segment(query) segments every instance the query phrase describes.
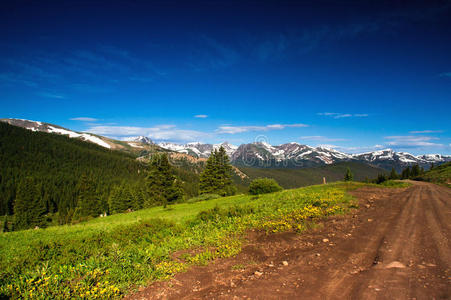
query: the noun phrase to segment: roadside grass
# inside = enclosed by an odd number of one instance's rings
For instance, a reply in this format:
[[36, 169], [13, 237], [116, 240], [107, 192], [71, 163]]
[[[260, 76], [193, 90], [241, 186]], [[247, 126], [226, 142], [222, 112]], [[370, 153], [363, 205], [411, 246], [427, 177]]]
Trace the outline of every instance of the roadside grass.
[[443, 164], [436, 167], [426, 172], [424, 175], [417, 178], [414, 178], [414, 180], [418, 180], [436, 183], [437, 184], [451, 188], [451, 162], [450, 162]]
[[412, 184], [408, 182], [397, 180], [387, 180], [389, 181], [384, 181], [384, 182], [379, 185], [381, 185], [385, 187], [396, 188], [406, 188], [411, 186]]
[[[0, 234], [0, 296], [29, 299], [64, 299], [69, 298], [96, 299], [117, 298], [140, 286], [149, 284], [154, 281], [167, 279], [193, 265], [203, 265], [214, 259], [233, 256], [239, 253], [244, 239], [244, 233], [247, 229], [254, 228], [269, 232], [292, 231], [301, 232], [309, 227], [316, 220], [332, 215], [344, 213], [356, 205], [356, 201], [346, 191], [366, 185], [352, 182], [313, 186], [257, 196], [243, 195], [172, 205], [167, 208], [157, 207], [124, 214], [113, 215], [70, 226], [51, 227], [46, 229], [30, 230]], [[175, 258], [173, 253], [184, 250], [188, 252], [181, 258]], [[189, 249], [201, 249], [193, 254]]]

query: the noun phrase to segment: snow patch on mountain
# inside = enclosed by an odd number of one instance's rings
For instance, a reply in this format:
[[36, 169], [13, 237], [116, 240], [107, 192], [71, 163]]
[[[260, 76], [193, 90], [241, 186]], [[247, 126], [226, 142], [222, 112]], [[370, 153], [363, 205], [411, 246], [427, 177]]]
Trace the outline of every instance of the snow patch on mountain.
[[135, 137], [127, 137], [123, 139], [123, 141], [132, 142], [140, 143], [144, 144], [148, 144], [149, 145], [153, 144], [153, 142], [149, 137], [143, 136], [137, 136]]
[[59, 134], [63, 135], [67, 135], [71, 138], [78, 138], [82, 140], [91, 142], [106, 148], [110, 149], [111, 147], [110, 145], [100, 138], [96, 136], [86, 133], [80, 133], [69, 130], [58, 126], [45, 123], [39, 121], [35, 121], [22, 119], [2, 119], [0, 120], [10, 124], [16, 126], [22, 127], [32, 131], [38, 131], [42, 132]]
[[192, 142], [185, 144], [180, 144], [165, 142], [157, 144], [162, 148], [181, 153], [189, 154], [201, 158], [208, 158], [213, 150], [218, 149], [222, 146], [226, 152], [229, 157], [235, 152], [238, 147], [227, 142], [222, 143], [218, 144], [205, 144], [198, 142]]

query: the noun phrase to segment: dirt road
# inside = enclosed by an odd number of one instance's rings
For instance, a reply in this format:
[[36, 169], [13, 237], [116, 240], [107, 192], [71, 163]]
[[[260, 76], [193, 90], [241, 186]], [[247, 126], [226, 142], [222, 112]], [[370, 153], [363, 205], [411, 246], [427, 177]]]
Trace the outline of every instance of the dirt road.
[[451, 299], [451, 190], [428, 183], [418, 182], [408, 189], [388, 189], [366, 188], [352, 192], [359, 199], [360, 207], [354, 214], [328, 219], [317, 229], [301, 235], [289, 233], [268, 235], [255, 232], [249, 233], [249, 242], [237, 257], [218, 261], [206, 267], [195, 267], [167, 282], [155, 283], [130, 298], [137, 299]]

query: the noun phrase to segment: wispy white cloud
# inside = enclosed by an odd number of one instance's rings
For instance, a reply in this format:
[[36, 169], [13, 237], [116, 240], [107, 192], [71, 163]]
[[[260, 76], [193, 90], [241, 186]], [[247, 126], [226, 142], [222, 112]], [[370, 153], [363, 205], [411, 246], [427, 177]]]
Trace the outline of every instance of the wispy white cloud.
[[110, 85], [101, 84], [103, 85], [96, 84], [80, 83], [74, 83], [69, 85], [69, 89], [70, 88], [76, 91], [86, 93], [99, 93], [101, 94], [106, 93], [110, 93], [114, 91], [114, 87]]
[[279, 130], [287, 128], [306, 127], [310, 126], [309, 125], [303, 124], [270, 124], [272, 125], [256, 126], [231, 126], [227, 125], [221, 126], [216, 130], [217, 133], [221, 133], [234, 134], [252, 131], [260, 131]]
[[342, 141], [346, 141], [346, 139], [340, 138], [330, 138], [323, 136], [303, 136], [299, 138], [302, 140], [312, 141], [321, 142], [331, 142]]
[[215, 69], [225, 68], [235, 64], [239, 61], [241, 55], [238, 50], [233, 47], [221, 42], [206, 35], [201, 35], [196, 41], [200, 46], [195, 48], [191, 50], [191, 56], [186, 64], [188, 66], [194, 71], [205, 71]]
[[390, 146], [395, 146], [399, 148], [405, 148], [426, 147], [441, 147], [444, 145], [442, 144], [432, 142], [435, 140], [439, 140], [439, 138], [426, 136], [387, 136], [384, 138], [390, 141], [386, 144]]
[[0, 73], [0, 83], [5, 83], [11, 85], [20, 84], [18, 85], [23, 85], [29, 87], [34, 88], [38, 86], [38, 83], [30, 78], [24, 77], [20, 75], [12, 73]]
[[393, 9], [386, 13], [380, 14], [369, 19], [357, 18], [359, 19], [349, 19], [348, 22], [340, 24], [323, 24], [313, 27], [304, 27], [300, 30], [295, 28], [287, 28], [288, 30], [281, 32], [272, 33], [262, 38], [255, 38], [249, 43], [253, 49], [252, 53], [254, 57], [262, 61], [285, 58], [290, 55], [300, 55], [309, 53], [338, 41], [349, 40], [362, 36], [370, 35], [374, 33], [388, 30], [392, 33], [397, 33], [404, 25], [414, 22], [428, 20], [437, 20], [440, 16], [446, 17], [449, 10], [449, 3], [443, 4], [431, 4], [427, 8], [423, 7], [419, 8], [414, 5], [408, 9]]
[[55, 73], [49, 72], [45, 66], [41, 66], [33, 62], [33, 63], [24, 62], [17, 60], [12, 59], [8, 59], [3, 61], [3, 62], [7, 64], [14, 69], [16, 73], [19, 73], [25, 76], [37, 79], [41, 79], [54, 80], [61, 77], [59, 74]]
[[205, 114], [199, 114], [194, 116], [196, 118], [206, 118], [209, 116]]
[[419, 134], [434, 133], [441, 133], [444, 131], [442, 130], [422, 130], [420, 131], [411, 131], [408, 133], [415, 134]]
[[445, 72], [438, 75], [441, 77], [446, 77], [451, 78], [451, 72]]
[[205, 132], [193, 130], [180, 129], [175, 126], [177, 125], [160, 125], [152, 127], [117, 126], [110, 126], [100, 125], [89, 127], [86, 131], [91, 133], [108, 136], [121, 137], [125, 137], [142, 135], [149, 137], [154, 140], [179, 142], [184, 141], [198, 141], [210, 137], [211, 135]]
[[152, 82], [155, 80], [153, 77], [144, 77], [136, 76], [133, 76], [129, 77], [129, 80], [139, 82], [145, 83]]
[[75, 118], [70, 118], [70, 120], [78, 121], [87, 122], [95, 122], [99, 120], [97, 118], [85, 117], [73, 117]]
[[385, 145], [381, 145], [377, 144], [372, 146], [357, 146], [359, 147], [351, 146], [343, 146], [328, 144], [321, 144], [317, 146], [335, 149], [342, 152], [349, 153], [359, 153], [370, 152], [380, 150], [388, 147]]
[[320, 113], [317, 113], [317, 115], [331, 117], [335, 119], [345, 118], [356, 117], [368, 117], [369, 115], [365, 113], [354, 114], [346, 113], [325, 112], [324, 112]]
[[38, 95], [45, 98], [59, 99], [63, 99], [67, 98], [63, 95], [49, 92], [38, 92], [37, 95]]

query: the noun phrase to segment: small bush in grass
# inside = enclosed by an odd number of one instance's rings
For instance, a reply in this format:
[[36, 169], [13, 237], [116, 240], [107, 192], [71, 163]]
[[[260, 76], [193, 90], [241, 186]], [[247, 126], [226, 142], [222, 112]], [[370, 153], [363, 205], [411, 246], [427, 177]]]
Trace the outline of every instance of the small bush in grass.
[[220, 208], [219, 206], [215, 206], [214, 208], [202, 211], [197, 215], [196, 221], [204, 221], [202, 222], [211, 221], [218, 221], [225, 218], [229, 218], [238, 217], [254, 213], [254, 209], [250, 206], [238, 206], [236, 205], [231, 207], [225, 208]]
[[379, 174], [375, 181], [376, 184], [381, 184], [388, 180], [387, 176], [384, 174]]
[[382, 186], [399, 188], [403, 188], [411, 186], [411, 184], [406, 182], [402, 182], [397, 180], [388, 180], [381, 183]]
[[282, 188], [274, 179], [268, 178], [260, 178], [254, 180], [250, 183], [249, 190], [249, 194], [255, 195], [268, 193], [277, 192], [282, 190]]
[[221, 197], [223, 197], [217, 194], [203, 194], [196, 197], [194, 197], [188, 200], [187, 203], [195, 203], [201, 201], [211, 200], [216, 199]]

